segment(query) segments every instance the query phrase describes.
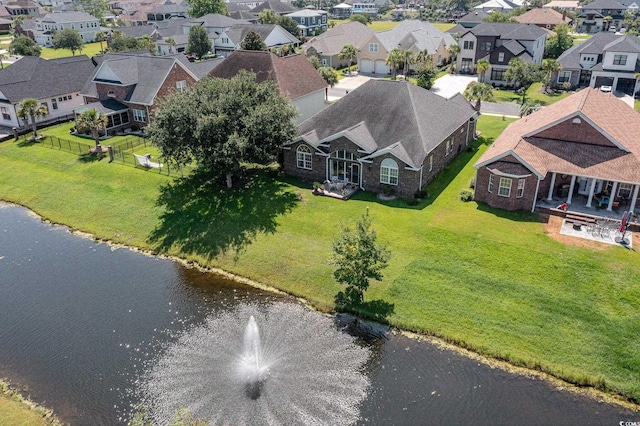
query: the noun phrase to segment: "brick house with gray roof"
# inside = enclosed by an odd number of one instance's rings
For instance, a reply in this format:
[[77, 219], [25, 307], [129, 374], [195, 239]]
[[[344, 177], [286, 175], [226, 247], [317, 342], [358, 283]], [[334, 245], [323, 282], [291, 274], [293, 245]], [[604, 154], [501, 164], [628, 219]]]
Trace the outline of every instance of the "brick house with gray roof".
[[[466, 99], [459, 94], [449, 99], [445, 99], [427, 90], [405, 81], [370, 80], [333, 104], [300, 124], [297, 129], [297, 136], [289, 143], [283, 146], [283, 168], [285, 173], [307, 181], [321, 181], [329, 180], [355, 184], [364, 191], [380, 192], [387, 186], [401, 197], [413, 197], [416, 192], [426, 186], [463, 149], [469, 146], [475, 136], [477, 112]], [[380, 109], [380, 99], [384, 99], [384, 110]]]
[[97, 66], [82, 90], [86, 105], [75, 110], [76, 114], [88, 109], [94, 109], [108, 116], [107, 131], [114, 131], [133, 126], [143, 127], [148, 124], [152, 113], [157, 104], [157, 100], [177, 91], [183, 91], [198, 81], [198, 76], [183, 63], [174, 57], [168, 56], [159, 57], [155, 56], [120, 53], [113, 53], [97, 58]]
[[571, 88], [611, 86], [613, 91], [633, 95], [640, 89], [636, 73], [640, 72], [640, 39], [636, 36], [620, 35], [609, 32], [601, 32], [594, 35], [588, 40], [565, 51], [557, 60], [563, 69], [552, 76], [552, 86], [561, 87], [564, 83], [568, 82]]
[[573, 203], [595, 212], [597, 207], [611, 211], [616, 205], [635, 211], [640, 183], [640, 115], [625, 103], [609, 93], [603, 93], [597, 89], [587, 88], [542, 109], [509, 125], [476, 163], [475, 199], [493, 207], [509, 210], [533, 210], [539, 205], [546, 207], [567, 203], [570, 211]]
[[10, 127], [20, 127], [24, 124], [17, 117], [18, 104], [25, 98], [34, 98], [47, 107], [48, 112], [47, 116], [37, 120], [41, 122], [72, 115], [74, 109], [84, 103], [83, 99], [80, 93], [85, 83], [91, 76], [95, 70], [93, 63], [85, 54], [72, 57], [46, 60], [38, 57], [24, 56], [10, 66], [0, 70], [0, 125]]

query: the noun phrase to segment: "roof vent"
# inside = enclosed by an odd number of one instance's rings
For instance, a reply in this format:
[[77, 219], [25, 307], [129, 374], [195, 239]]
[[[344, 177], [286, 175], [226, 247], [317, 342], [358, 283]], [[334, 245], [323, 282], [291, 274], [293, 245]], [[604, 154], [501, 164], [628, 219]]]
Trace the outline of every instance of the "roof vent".
[[573, 124], [581, 124], [581, 119], [576, 117], [576, 119], [575, 117], [572, 121]]

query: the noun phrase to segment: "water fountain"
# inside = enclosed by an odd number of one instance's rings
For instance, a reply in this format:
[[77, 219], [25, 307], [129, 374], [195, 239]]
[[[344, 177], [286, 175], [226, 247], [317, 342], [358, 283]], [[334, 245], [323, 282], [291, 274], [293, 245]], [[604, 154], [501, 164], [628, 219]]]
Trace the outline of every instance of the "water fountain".
[[213, 424], [245, 425], [274, 424], [353, 424], [359, 417], [359, 406], [366, 396], [370, 381], [363, 373], [364, 365], [369, 358], [370, 350], [355, 344], [353, 338], [337, 328], [332, 318], [311, 311], [297, 304], [280, 302], [262, 306], [246, 304], [208, 319], [205, 323], [186, 332], [166, 348], [164, 354], [149, 365], [140, 384], [138, 392], [154, 424], [168, 424], [179, 408], [184, 408], [198, 418]]

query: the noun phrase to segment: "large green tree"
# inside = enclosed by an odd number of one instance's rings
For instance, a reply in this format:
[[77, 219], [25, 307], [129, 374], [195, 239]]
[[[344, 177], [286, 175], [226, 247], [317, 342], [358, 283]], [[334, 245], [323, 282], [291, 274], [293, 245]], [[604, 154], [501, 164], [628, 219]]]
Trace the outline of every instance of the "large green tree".
[[267, 50], [267, 47], [261, 37], [257, 32], [253, 31], [248, 31], [245, 37], [241, 43], [241, 49], [245, 50], [262, 51]]
[[351, 67], [357, 55], [357, 48], [351, 44], [348, 44], [343, 46], [338, 54], [338, 58], [341, 60], [348, 60], [348, 70], [349, 76], [351, 73]]
[[353, 21], [362, 23], [363, 25], [367, 25], [371, 22], [371, 18], [370, 15], [366, 14], [353, 14], [350, 16], [350, 20]]
[[79, 32], [74, 29], [67, 28], [60, 31], [55, 34], [52, 41], [54, 49], [67, 49], [71, 50], [73, 56], [75, 56], [75, 52], [77, 51], [81, 52], [84, 42], [80, 36]]
[[33, 139], [37, 139], [37, 125], [36, 120], [41, 117], [45, 117], [48, 113], [47, 107], [45, 105], [41, 105], [37, 99], [31, 98], [25, 98], [19, 103], [17, 111], [17, 116], [25, 122], [25, 126], [31, 124], [33, 133]]
[[35, 56], [39, 57], [41, 54], [41, 47], [37, 45], [35, 41], [30, 38], [26, 36], [21, 35], [13, 39], [9, 47], [9, 52], [13, 54], [24, 56]]
[[564, 52], [573, 46], [573, 37], [569, 34], [570, 28], [567, 24], [561, 24], [554, 27], [555, 34], [547, 39], [545, 46], [545, 57], [555, 59], [559, 57]]
[[286, 16], [281, 16], [281, 17], [278, 24], [279, 25], [284, 29], [296, 37], [300, 36], [301, 32], [300, 27], [299, 29], [298, 24], [293, 18]]
[[200, 171], [214, 178], [226, 177], [227, 186], [231, 187], [233, 175], [239, 171], [241, 164], [248, 163], [264, 164], [274, 160], [280, 146], [294, 137], [296, 112], [287, 99], [278, 93], [275, 83], [268, 81], [258, 84], [254, 74], [243, 71], [231, 79], [205, 79], [183, 92], [174, 93], [160, 102], [153, 121], [147, 128], [151, 139], [170, 164], [183, 165], [196, 162]]
[[100, 20], [103, 20], [104, 16], [108, 11], [108, 0], [76, 0], [72, 3], [75, 10], [83, 11], [91, 15]]
[[368, 289], [371, 279], [382, 280], [383, 276], [381, 272], [387, 265], [391, 255], [389, 250], [383, 245], [377, 242], [377, 236], [375, 231], [370, 229], [373, 220], [365, 214], [356, 224], [354, 228], [343, 226], [340, 236], [334, 240], [332, 247], [333, 251], [331, 262], [336, 268], [333, 273], [334, 279], [339, 283], [347, 286], [344, 293], [340, 292], [336, 298], [337, 303], [355, 305], [361, 304], [364, 300], [364, 292]]
[[199, 60], [210, 51], [212, 47], [212, 44], [204, 27], [197, 25], [190, 27], [186, 49], [186, 53], [195, 55]]
[[486, 83], [477, 82], [473, 82], [468, 85], [463, 94], [464, 97], [470, 101], [475, 101], [475, 110], [480, 111], [482, 101], [493, 101], [493, 87]]
[[224, 0], [189, 0], [189, 5], [188, 14], [193, 18], [197, 18], [209, 14], [219, 14], [227, 16], [229, 14], [227, 5]]
[[521, 103], [524, 103], [526, 98], [526, 92], [533, 83], [538, 82], [542, 82], [544, 78], [544, 70], [543, 72], [535, 62], [525, 62], [518, 58], [513, 58], [509, 61], [509, 65], [504, 75], [505, 80], [513, 82], [519, 89], [522, 93], [522, 99]]

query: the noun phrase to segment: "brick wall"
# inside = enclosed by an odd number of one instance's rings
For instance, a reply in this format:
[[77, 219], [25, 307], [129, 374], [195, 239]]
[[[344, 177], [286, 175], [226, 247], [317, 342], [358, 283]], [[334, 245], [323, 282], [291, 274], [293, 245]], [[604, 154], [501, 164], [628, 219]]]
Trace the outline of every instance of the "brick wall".
[[485, 203], [492, 207], [499, 208], [510, 211], [517, 210], [524, 210], [531, 211], [536, 195], [537, 177], [533, 174], [525, 178], [525, 185], [523, 197], [517, 197], [517, 187], [519, 179], [513, 177], [512, 181], [510, 197], [498, 196], [500, 176], [494, 174], [493, 181], [493, 189], [492, 193], [488, 193], [489, 177], [493, 174], [484, 166], [477, 170], [475, 186], [475, 200], [481, 202]]
[[326, 157], [315, 153], [317, 152], [314, 147], [309, 146], [312, 153], [312, 170], [302, 169], [297, 167], [297, 148], [301, 145], [307, 145], [303, 142], [298, 142], [285, 149], [282, 150], [283, 154], [282, 158], [283, 164], [282, 164], [284, 172], [288, 175], [294, 176], [306, 182], [323, 182], [326, 178]]
[[[118, 101], [118, 102], [125, 103], [125, 99], [134, 86], [133, 85], [125, 86], [121, 86], [113, 85], [102, 83], [96, 83], [96, 87], [99, 100], [104, 100], [112, 98]], [[112, 92], [112, 96], [109, 96], [109, 92]]]
[[179, 64], [174, 64], [171, 71], [169, 73], [162, 86], [156, 95], [156, 99], [161, 99], [172, 93], [175, 93], [177, 90], [177, 82], [185, 80], [187, 87], [190, 87], [196, 83], [196, 80], [183, 68]]

